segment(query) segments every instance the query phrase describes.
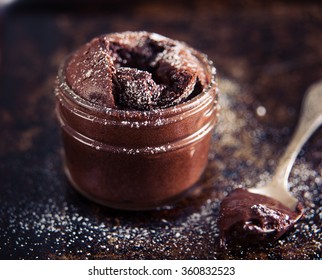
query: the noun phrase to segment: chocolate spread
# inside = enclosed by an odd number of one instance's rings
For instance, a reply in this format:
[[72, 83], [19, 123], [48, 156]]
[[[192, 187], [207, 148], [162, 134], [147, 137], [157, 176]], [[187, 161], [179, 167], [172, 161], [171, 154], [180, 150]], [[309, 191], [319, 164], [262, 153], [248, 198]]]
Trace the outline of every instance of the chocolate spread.
[[221, 236], [221, 242], [224, 243], [227, 241], [236, 240], [239, 242], [244, 243], [268, 242], [276, 240], [289, 230], [303, 214], [303, 207], [299, 203], [294, 211], [293, 211], [276, 200], [267, 196], [251, 193], [244, 189], [239, 188], [235, 190], [222, 200], [218, 223]]
[[105, 35], [95, 38], [77, 50], [71, 57], [66, 68], [66, 79], [68, 84], [78, 95], [87, 100], [110, 108], [140, 110], [147, 110], [170, 107], [190, 99], [200, 93], [207, 82], [204, 71], [199, 61], [192, 53], [190, 48], [183, 43], [169, 39], [155, 33], [141, 32], [125, 32]]

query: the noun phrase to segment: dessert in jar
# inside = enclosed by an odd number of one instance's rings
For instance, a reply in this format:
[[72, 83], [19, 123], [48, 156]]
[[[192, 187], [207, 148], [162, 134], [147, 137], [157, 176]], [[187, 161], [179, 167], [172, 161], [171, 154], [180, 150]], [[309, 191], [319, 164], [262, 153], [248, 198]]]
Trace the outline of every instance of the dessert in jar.
[[61, 128], [64, 150], [64, 167], [69, 180], [76, 189], [90, 199], [107, 206], [121, 209], [138, 210], [155, 208], [180, 197], [197, 182], [207, 165], [209, 145], [213, 128], [217, 120], [219, 106], [217, 100], [218, 94], [215, 79], [215, 69], [206, 56], [183, 43], [157, 34], [141, 31], [106, 34], [93, 39], [68, 56], [59, 69], [55, 90], [57, 101], [56, 111]]

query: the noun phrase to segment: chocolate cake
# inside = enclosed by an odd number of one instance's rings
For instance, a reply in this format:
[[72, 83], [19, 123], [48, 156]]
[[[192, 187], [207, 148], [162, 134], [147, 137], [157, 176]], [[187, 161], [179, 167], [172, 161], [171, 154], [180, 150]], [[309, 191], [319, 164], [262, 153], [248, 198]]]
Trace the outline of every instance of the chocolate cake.
[[190, 99], [200, 93], [207, 82], [203, 67], [198, 60], [192, 53], [192, 49], [181, 42], [169, 39], [155, 33], [141, 32], [126, 32], [105, 35], [95, 38], [77, 50], [71, 57], [66, 67], [66, 80], [69, 86], [81, 97], [91, 102], [111, 108], [137, 110], [150, 110], [170, 107]]
[[[185, 44], [154, 33], [142, 32], [126, 32], [103, 35], [95, 38], [72, 53], [62, 65], [59, 71], [56, 90], [57, 104], [57, 115], [61, 125], [64, 148], [64, 163], [65, 171], [72, 185], [80, 192], [92, 200], [109, 207], [133, 210], [153, 209], [182, 197], [198, 180], [207, 166], [210, 141], [212, 130], [217, 121], [219, 107], [217, 100], [216, 73], [211, 61], [204, 55]], [[186, 176], [180, 176], [183, 169]]]

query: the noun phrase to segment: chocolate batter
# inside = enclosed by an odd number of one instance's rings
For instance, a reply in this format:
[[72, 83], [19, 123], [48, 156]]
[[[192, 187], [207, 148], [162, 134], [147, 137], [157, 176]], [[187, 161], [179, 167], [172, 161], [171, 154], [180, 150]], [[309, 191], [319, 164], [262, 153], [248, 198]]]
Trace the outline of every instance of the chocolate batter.
[[220, 231], [222, 245], [227, 241], [236, 240], [241, 243], [245, 243], [268, 242], [276, 240], [279, 238], [292, 227], [303, 214], [303, 208], [301, 204], [298, 204], [296, 209], [293, 211], [274, 199], [263, 195], [251, 193], [244, 189], [239, 188], [235, 190], [222, 200], [218, 223]]

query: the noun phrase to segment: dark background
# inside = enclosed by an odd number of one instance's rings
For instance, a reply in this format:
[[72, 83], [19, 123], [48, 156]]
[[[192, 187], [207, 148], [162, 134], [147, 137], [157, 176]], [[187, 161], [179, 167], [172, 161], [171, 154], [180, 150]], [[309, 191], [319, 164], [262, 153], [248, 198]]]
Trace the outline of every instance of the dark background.
[[[124, 1], [18, 1], [0, 8], [0, 57], [1, 61], [0, 110], [0, 259], [224, 259], [320, 259], [322, 255], [321, 221], [322, 209], [322, 130], [318, 130], [304, 147], [296, 161], [290, 176], [291, 191], [305, 204], [305, 215], [292, 231], [273, 244], [254, 244], [248, 247], [233, 243], [225, 250], [219, 247], [217, 220], [220, 201], [229, 191], [241, 185], [247, 187], [269, 180], [279, 158], [290, 139], [298, 119], [301, 100], [308, 86], [322, 77], [322, 4], [318, 1]], [[63, 174], [61, 162], [61, 142], [54, 110], [55, 103], [53, 89], [58, 65], [68, 53], [97, 35], [127, 30], [148, 30], [186, 42], [209, 56], [217, 68], [222, 108], [221, 118], [213, 135], [208, 168], [192, 194], [178, 204], [147, 212], [126, 212], [109, 209], [88, 201], [73, 190]]]

